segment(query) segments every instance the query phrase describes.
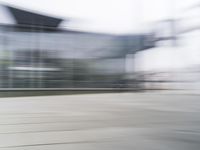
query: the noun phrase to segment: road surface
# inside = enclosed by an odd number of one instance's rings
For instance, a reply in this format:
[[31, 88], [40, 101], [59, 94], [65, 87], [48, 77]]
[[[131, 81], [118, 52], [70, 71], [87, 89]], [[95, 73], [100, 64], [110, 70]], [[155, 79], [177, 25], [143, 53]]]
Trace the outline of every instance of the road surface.
[[149, 93], [144, 94], [138, 93], [117, 93], [113, 94], [91, 94], [63, 96], [50, 96], [14, 98], [0, 98], [0, 150], [135, 150], [200, 150], [200, 95], [163, 94]]

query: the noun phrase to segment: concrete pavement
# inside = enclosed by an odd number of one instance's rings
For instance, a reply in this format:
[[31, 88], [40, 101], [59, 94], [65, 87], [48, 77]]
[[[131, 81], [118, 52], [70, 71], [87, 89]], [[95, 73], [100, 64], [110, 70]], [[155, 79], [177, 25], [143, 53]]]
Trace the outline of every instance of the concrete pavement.
[[59, 96], [52, 96], [13, 98], [0, 98], [0, 150], [64, 150], [68, 149], [73, 150], [131, 150], [135, 149], [142, 150], [200, 150], [200, 95], [183, 95], [150, 93], [146, 94], [135, 93], [116, 93], [114, 94], [98, 94]]

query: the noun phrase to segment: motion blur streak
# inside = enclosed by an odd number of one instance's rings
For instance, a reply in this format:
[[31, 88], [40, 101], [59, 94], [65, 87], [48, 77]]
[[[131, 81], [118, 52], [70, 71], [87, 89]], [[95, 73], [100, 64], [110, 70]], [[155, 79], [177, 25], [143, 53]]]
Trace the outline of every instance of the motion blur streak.
[[[11, 0], [6, 0], [10, 2], [0, 4], [0, 141], [0, 150], [113, 150], [200, 150], [200, 37], [200, 13], [199, 0], [116, 0], [58, 0], [54, 1], [46, 0], [15, 0], [17, 5]], [[33, 9], [24, 7], [23, 2], [32, 5]], [[60, 16], [55, 12], [65, 12]], [[76, 14], [80, 14], [80, 18], [75, 18]], [[44, 9], [49, 10], [45, 14]], [[104, 32], [101, 27], [105, 28]]]

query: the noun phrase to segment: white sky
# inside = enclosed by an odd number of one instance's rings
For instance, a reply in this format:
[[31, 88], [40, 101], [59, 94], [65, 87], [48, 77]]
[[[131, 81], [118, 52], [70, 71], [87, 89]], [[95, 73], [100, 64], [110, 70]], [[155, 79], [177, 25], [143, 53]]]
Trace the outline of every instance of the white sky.
[[4, 2], [29, 9], [57, 16], [60, 16], [64, 18], [68, 18], [66, 17], [81, 19], [81, 21], [73, 25], [82, 29], [87, 30], [91, 30], [93, 31], [104, 32], [121, 33], [133, 31], [138, 27], [136, 23], [132, 20], [138, 19], [138, 14], [136, 15], [133, 10], [136, 10], [137, 8], [133, 0], [0, 0]]
[[20, 7], [61, 17], [66, 18], [70, 17], [71, 18], [76, 18], [81, 20], [79, 21], [76, 20], [73, 24], [70, 24], [71, 27], [78, 28], [85, 30], [104, 32], [120, 33], [124, 33], [137, 32], [141, 30], [147, 22], [150, 22], [163, 19], [168, 18], [175, 15], [175, 11], [171, 13], [171, 5], [173, 5], [174, 9], [179, 10], [193, 4], [200, 0], [0, 0], [1, 2], [14, 5]]
[[[69, 27], [84, 30], [101, 32], [118, 33], [131, 33], [140, 32], [144, 27], [148, 26], [152, 22], [173, 17], [179, 17], [183, 15], [186, 11], [188, 7], [192, 6], [198, 3], [200, 4], [200, 0], [1, 0], [1, 2], [36, 11], [64, 18], [68, 18], [68, 17], [77, 19], [69, 25]], [[199, 37], [197, 37], [195, 45], [196, 48], [191, 48], [190, 46], [186, 46], [187, 48], [178, 47], [175, 52], [170, 50], [159, 48], [156, 50], [149, 51], [140, 54], [140, 67], [147, 70], [163, 68], [179, 67], [186, 66], [192, 64], [200, 64], [200, 51], [199, 53], [200, 44], [198, 47], [198, 41]], [[79, 19], [81, 21], [76, 21]], [[192, 44], [194, 43], [190, 43], [188, 45]]]

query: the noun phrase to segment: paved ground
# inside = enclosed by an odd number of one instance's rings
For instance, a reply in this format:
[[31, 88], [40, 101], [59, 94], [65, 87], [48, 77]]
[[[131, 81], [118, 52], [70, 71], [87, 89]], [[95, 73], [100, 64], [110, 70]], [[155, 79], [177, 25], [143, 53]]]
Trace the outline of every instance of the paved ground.
[[121, 93], [117, 94], [101, 94], [62, 96], [39, 97], [25, 98], [0, 98], [0, 150], [135, 150], [200, 150], [200, 96], [196, 95], [155, 94], [142, 94]]

